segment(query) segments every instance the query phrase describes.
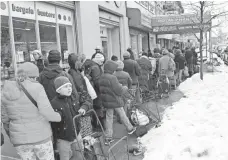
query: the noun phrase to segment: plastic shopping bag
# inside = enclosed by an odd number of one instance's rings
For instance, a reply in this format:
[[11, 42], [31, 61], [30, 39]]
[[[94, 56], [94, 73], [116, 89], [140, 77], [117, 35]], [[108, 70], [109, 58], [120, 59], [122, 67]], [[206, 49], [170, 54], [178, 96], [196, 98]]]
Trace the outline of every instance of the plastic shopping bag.
[[132, 122], [136, 125], [138, 125], [143, 126], [148, 124], [149, 123], [149, 119], [148, 116], [147, 116], [141, 111], [137, 109], [134, 111], [132, 111], [131, 118]]
[[187, 65], [186, 67], [185, 65], [184, 72], [184, 76], [187, 77], [189, 76], [188, 69]]
[[93, 100], [97, 98], [97, 95], [94, 89], [89, 80], [85, 75], [84, 77], [86, 84], [88, 92], [91, 97], [92, 101]]

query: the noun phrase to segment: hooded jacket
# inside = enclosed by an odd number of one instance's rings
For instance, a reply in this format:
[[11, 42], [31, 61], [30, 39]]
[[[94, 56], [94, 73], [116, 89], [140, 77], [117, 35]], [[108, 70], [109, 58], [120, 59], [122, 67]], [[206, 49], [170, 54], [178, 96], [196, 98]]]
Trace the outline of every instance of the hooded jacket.
[[85, 80], [84, 79], [79, 70], [75, 68], [76, 61], [78, 61], [77, 57], [78, 56], [74, 54], [70, 54], [68, 58], [68, 63], [69, 61], [70, 68], [68, 72], [72, 77], [76, 88], [79, 95], [80, 105], [85, 106], [87, 106], [86, 110], [87, 109], [92, 107], [92, 100], [88, 93]]
[[37, 102], [38, 108], [33, 104], [23, 91], [19, 89], [17, 83], [14, 81], [5, 81], [1, 96], [2, 100], [1, 109], [2, 109], [1, 116], [2, 122], [5, 124], [9, 124], [9, 134], [11, 142], [15, 145], [28, 144], [32, 144], [41, 142], [52, 137], [52, 132], [51, 127], [49, 121], [53, 121], [59, 122], [61, 119], [60, 115], [54, 111], [48, 99], [44, 89], [42, 85], [35, 81], [26, 80], [22, 82], [22, 84], [34, 99]]
[[138, 84], [138, 76], [140, 76], [141, 75], [140, 68], [139, 64], [134, 60], [130, 59], [130, 57], [125, 57], [123, 61], [124, 65], [123, 71], [127, 72], [130, 75], [133, 82], [131, 83], [134, 85]]
[[79, 97], [72, 78], [69, 74], [64, 71], [63, 70], [58, 64], [49, 64], [48, 67], [44, 68], [44, 70], [40, 73], [39, 77], [39, 81], [43, 86], [45, 90], [49, 100], [51, 101], [57, 94], [55, 89], [54, 82], [55, 78], [59, 77], [60, 76], [64, 76], [68, 78], [72, 84], [72, 95], [71, 97], [73, 101], [78, 101], [79, 99]]
[[143, 56], [141, 58], [137, 60], [137, 62], [139, 65], [141, 69], [141, 76], [139, 76], [139, 85], [142, 87], [146, 87], [143, 89], [148, 89], [148, 85], [149, 75], [151, 73], [152, 69], [152, 65], [149, 59], [147, 58], [149, 57]]
[[104, 73], [99, 80], [99, 82], [101, 97], [102, 105], [106, 108], [110, 109], [111, 108], [119, 108], [124, 106], [124, 102], [122, 97], [121, 96], [126, 92], [127, 88], [124, 87], [119, 83], [117, 78], [113, 75], [114, 71], [116, 71], [118, 65], [113, 61], [108, 60], [105, 64], [104, 67]]
[[174, 76], [175, 67], [175, 63], [173, 59], [168, 55], [165, 55], [159, 59], [159, 66], [158, 70], [159, 74], [163, 74], [162, 73], [163, 70], [165, 75], [166, 74], [169, 78], [170, 77]]
[[91, 60], [87, 59], [82, 66], [84, 68], [84, 72], [87, 77], [90, 81], [93, 86], [95, 91], [97, 95], [97, 98], [93, 100], [94, 108], [96, 109], [100, 109], [101, 107], [100, 93], [99, 88], [99, 80], [103, 72], [101, 68], [98, 64]]

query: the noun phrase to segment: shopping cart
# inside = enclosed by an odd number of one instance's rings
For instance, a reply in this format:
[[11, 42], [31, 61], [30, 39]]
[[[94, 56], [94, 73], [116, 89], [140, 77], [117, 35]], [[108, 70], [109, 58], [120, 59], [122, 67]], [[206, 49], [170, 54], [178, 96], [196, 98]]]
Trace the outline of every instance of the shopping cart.
[[[75, 116], [73, 119], [74, 129], [75, 127], [76, 142], [79, 146], [79, 150], [76, 151], [78, 151], [82, 154], [83, 158], [83, 160], [129, 160], [129, 158], [128, 137], [126, 136], [119, 138], [114, 138], [115, 142], [108, 146], [104, 144], [104, 140], [105, 136], [103, 127], [95, 111], [96, 110], [90, 109], [85, 115], [81, 115], [81, 114]], [[98, 123], [101, 129], [101, 131], [94, 131], [93, 129], [89, 131], [82, 133], [81, 133], [84, 138], [81, 140], [78, 139], [78, 135], [76, 123], [79, 122], [79, 119], [86, 116], [91, 116], [92, 114], [95, 116]], [[93, 139], [93, 144], [89, 147], [88, 148], [88, 143], [89, 145]], [[124, 148], [125, 149], [127, 150], [125, 152]], [[91, 141], [87, 140], [90, 139]]]

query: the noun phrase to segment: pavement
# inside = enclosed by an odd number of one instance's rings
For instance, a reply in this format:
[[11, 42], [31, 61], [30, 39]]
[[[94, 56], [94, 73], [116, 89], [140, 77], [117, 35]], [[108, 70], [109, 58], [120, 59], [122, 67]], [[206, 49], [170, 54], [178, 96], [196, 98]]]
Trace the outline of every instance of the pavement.
[[[152, 101], [143, 104], [141, 107], [153, 116], [155, 120], [160, 117], [159, 116], [156, 108], [156, 104], [161, 118], [164, 112], [164, 111], [167, 107], [173, 105], [171, 104], [178, 101], [183, 97], [183, 93], [181, 93], [178, 89], [176, 90], [171, 92], [168, 98], [164, 98], [157, 101], [158, 102]], [[136, 145], [136, 141], [137, 139], [135, 135], [129, 135], [128, 137], [128, 141], [125, 140], [121, 141], [114, 146], [112, 150], [111, 155], [109, 160], [128, 160], [127, 146], [129, 149]], [[19, 156], [17, 154], [15, 149], [10, 142], [9, 138], [8, 137], [5, 132], [4, 130], [3, 132], [5, 139], [5, 143], [1, 148], [1, 160], [19, 160]], [[114, 135], [113, 135], [116, 140], [113, 144], [119, 140], [123, 137], [127, 135], [127, 131], [123, 125], [116, 122], [115, 123], [113, 127], [114, 127]], [[143, 159], [143, 155], [138, 156], [134, 156], [131, 154], [129, 154], [129, 160], [141, 160]], [[151, 129], [153, 126], [152, 124]]]

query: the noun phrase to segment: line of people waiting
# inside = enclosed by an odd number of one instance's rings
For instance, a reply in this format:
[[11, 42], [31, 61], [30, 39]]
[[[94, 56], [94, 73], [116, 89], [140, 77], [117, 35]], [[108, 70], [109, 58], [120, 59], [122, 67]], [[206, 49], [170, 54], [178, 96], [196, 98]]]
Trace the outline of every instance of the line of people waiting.
[[[124, 124], [129, 134], [133, 134], [136, 130], [136, 127], [132, 126], [126, 114], [126, 108], [129, 104], [128, 89], [133, 89], [137, 90], [139, 87], [145, 90], [149, 88], [149, 80], [152, 74], [160, 74], [164, 69], [170, 77], [174, 76], [174, 72], [176, 68], [175, 62], [179, 64], [177, 74], [181, 82], [181, 71], [184, 66], [185, 60], [180, 50], [176, 49], [174, 55], [165, 49], [160, 53], [159, 49], [155, 49], [153, 54], [144, 52], [140, 58], [136, 60], [133, 53], [129, 48], [123, 55], [123, 62], [114, 56], [108, 61], [98, 48], [96, 52], [91, 59], [85, 59], [85, 57], [77, 55], [73, 53], [69, 55], [68, 60], [70, 68], [67, 72], [60, 67], [61, 54], [56, 50], [50, 50], [47, 61], [41, 70], [35, 64], [44, 64], [39, 54], [35, 57], [37, 63], [26, 62], [18, 66], [17, 77], [13, 80], [5, 81], [2, 90], [1, 118], [5, 129], [11, 141], [21, 158], [30, 160], [37, 159], [54, 160], [54, 152], [53, 145], [58, 150], [61, 160], [78, 159], [82, 159], [82, 154], [78, 151], [84, 147], [75, 142], [77, 140], [82, 142], [80, 132], [84, 124], [77, 121], [77, 130], [78, 136], [77, 138], [74, 131], [73, 120], [74, 116], [80, 114], [84, 115], [89, 109], [94, 108], [105, 130], [105, 144], [110, 145], [113, 141], [113, 115], [115, 111], [119, 117], [120, 121]], [[96, 94], [95, 98], [92, 99], [86, 79], [88, 79]], [[136, 100], [140, 102], [140, 93], [136, 91]], [[190, 57], [191, 60], [187, 61], [189, 69], [193, 58]], [[20, 84], [28, 91], [27, 95], [20, 85]], [[184, 57], [189, 58], [187, 49]], [[93, 126], [98, 127], [96, 121], [93, 121]]]

